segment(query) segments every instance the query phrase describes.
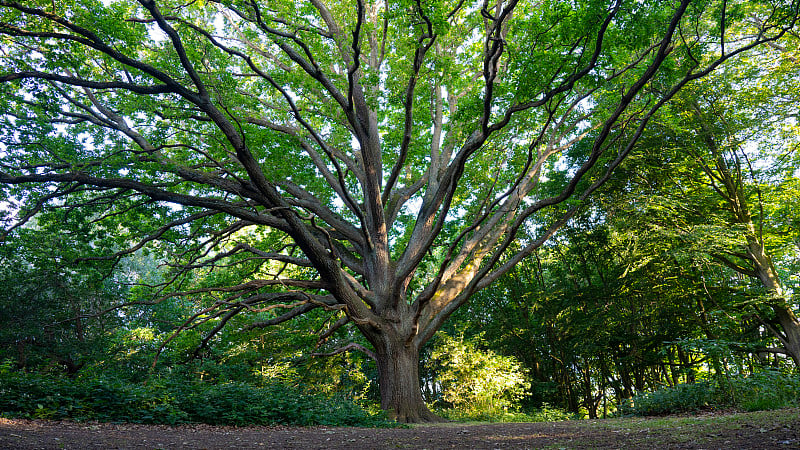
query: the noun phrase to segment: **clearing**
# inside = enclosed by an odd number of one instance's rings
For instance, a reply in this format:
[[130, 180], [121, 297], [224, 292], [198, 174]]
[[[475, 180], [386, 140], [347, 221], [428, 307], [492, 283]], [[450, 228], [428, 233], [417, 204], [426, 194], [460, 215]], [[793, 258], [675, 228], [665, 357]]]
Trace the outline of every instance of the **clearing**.
[[411, 428], [383, 429], [317, 427], [230, 427], [199, 425], [170, 426], [11, 419], [0, 419], [0, 448], [11, 449], [168, 449], [281, 448], [314, 449], [346, 448], [363, 450], [394, 448], [433, 449], [456, 448], [487, 449], [528, 448], [670, 448], [779, 449], [800, 448], [800, 408], [745, 413], [705, 412], [691, 416], [671, 416], [655, 418], [623, 418], [543, 423], [474, 424], [453, 423], [417, 426]]

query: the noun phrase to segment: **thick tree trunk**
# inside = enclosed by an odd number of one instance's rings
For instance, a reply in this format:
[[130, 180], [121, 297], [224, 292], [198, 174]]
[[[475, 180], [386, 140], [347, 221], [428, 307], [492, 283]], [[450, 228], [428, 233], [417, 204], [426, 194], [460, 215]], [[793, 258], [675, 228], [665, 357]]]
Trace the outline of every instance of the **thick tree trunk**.
[[421, 393], [419, 375], [419, 349], [405, 342], [405, 339], [398, 339], [397, 336], [383, 335], [381, 341], [375, 344], [377, 361], [379, 373], [379, 382], [381, 398], [381, 407], [388, 413], [390, 418], [405, 423], [436, 422], [444, 421], [429, 410], [423, 400]]

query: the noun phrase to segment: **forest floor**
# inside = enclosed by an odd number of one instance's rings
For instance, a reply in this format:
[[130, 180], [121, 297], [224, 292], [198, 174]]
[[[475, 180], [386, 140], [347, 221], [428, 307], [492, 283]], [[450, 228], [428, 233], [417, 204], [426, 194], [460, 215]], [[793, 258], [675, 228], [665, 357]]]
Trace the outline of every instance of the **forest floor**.
[[694, 415], [670, 416], [654, 418], [626, 418], [540, 423], [471, 424], [455, 423], [416, 426], [409, 428], [383, 429], [319, 427], [228, 427], [201, 425], [168, 426], [131, 424], [85, 423], [40, 420], [0, 419], [0, 449], [229, 449], [279, 448], [298, 449], [387, 449], [391, 448], [424, 449], [588, 448], [765, 449], [800, 448], [800, 407], [780, 410], [747, 413], [721, 412], [705, 412]]

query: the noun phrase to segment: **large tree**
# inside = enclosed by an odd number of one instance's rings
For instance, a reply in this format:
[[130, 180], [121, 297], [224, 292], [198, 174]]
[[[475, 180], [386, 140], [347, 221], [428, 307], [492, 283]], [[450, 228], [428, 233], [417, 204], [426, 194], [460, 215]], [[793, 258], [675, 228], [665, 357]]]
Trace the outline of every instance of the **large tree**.
[[[495, 1], [278, 1], [236, 0], [194, 2], [0, 1], [2, 140], [0, 178], [6, 198], [18, 205], [7, 218], [7, 238], [38, 213], [79, 214], [94, 225], [97, 252], [82, 258], [119, 259], [148, 245], [172, 251], [177, 269], [159, 288], [157, 302], [179, 296], [212, 299], [185, 324], [203, 321], [215, 324], [203, 344], [236, 316], [252, 315], [249, 328], [266, 327], [321, 308], [337, 316], [323, 338], [340, 326], [355, 326], [368, 341], [378, 366], [382, 407], [402, 421], [435, 420], [419, 395], [418, 350], [457, 308], [540, 246], [631, 151], [651, 116], [682, 87], [753, 47], [778, 40], [796, 22], [797, 1]], [[571, 147], [583, 155], [568, 167], [560, 152]], [[240, 277], [205, 276], [239, 266]]]

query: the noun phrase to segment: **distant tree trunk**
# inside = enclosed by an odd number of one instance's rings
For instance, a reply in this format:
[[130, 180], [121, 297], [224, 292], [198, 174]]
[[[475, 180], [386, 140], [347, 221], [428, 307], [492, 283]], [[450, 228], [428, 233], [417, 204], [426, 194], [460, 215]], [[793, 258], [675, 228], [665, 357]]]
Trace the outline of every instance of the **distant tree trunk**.
[[788, 354], [792, 359], [796, 367], [800, 369], [800, 322], [793, 312], [788, 307], [780, 306], [775, 306], [774, 309], [778, 321], [783, 329], [785, 336], [784, 346]]
[[[745, 185], [742, 181], [748, 178], [742, 173], [742, 166], [735, 149], [726, 156], [725, 151], [718, 143], [710, 122], [704, 115], [699, 104], [695, 101], [693, 108], [700, 125], [700, 130], [711, 153], [712, 163], [701, 162], [701, 167], [710, 179], [719, 180], [721, 187], [716, 191], [726, 203], [734, 223], [745, 226], [745, 254], [740, 256], [749, 262], [748, 267], [742, 266], [722, 255], [713, 255], [730, 268], [744, 275], [757, 278], [771, 297], [767, 304], [774, 312], [781, 331], [770, 325], [768, 330], [781, 342], [787, 355], [791, 357], [796, 367], [800, 370], [800, 322], [786, 301], [786, 295], [781, 284], [780, 277], [771, 257], [766, 250], [762, 230], [763, 223], [754, 221]], [[763, 212], [757, 220], [763, 220]], [[758, 201], [761, 202], [760, 194]]]
[[[761, 242], [751, 238], [748, 247], [748, 253], [752, 262], [756, 276], [772, 298], [770, 305], [776, 316], [776, 320], [781, 326], [783, 333], [773, 329], [769, 330], [782, 342], [788, 356], [791, 357], [796, 367], [800, 370], [800, 321], [786, 302], [786, 295], [781, 284], [777, 271], [769, 255], [767, 255]], [[748, 227], [755, 229], [751, 222]]]
[[17, 356], [17, 363], [16, 365], [18, 370], [23, 370], [26, 368], [27, 360], [27, 355], [26, 348], [24, 340], [20, 340], [16, 342], [18, 358]]
[[586, 365], [581, 371], [584, 396], [584, 405], [586, 408], [590, 419], [597, 419], [597, 404], [594, 397], [592, 388], [590, 367], [588, 361]]
[[620, 364], [618, 368], [619, 373], [620, 377], [619, 377], [621, 385], [620, 390], [620, 400], [624, 399], [628, 400], [632, 398], [633, 394], [633, 381], [630, 372], [630, 367], [626, 364]]

